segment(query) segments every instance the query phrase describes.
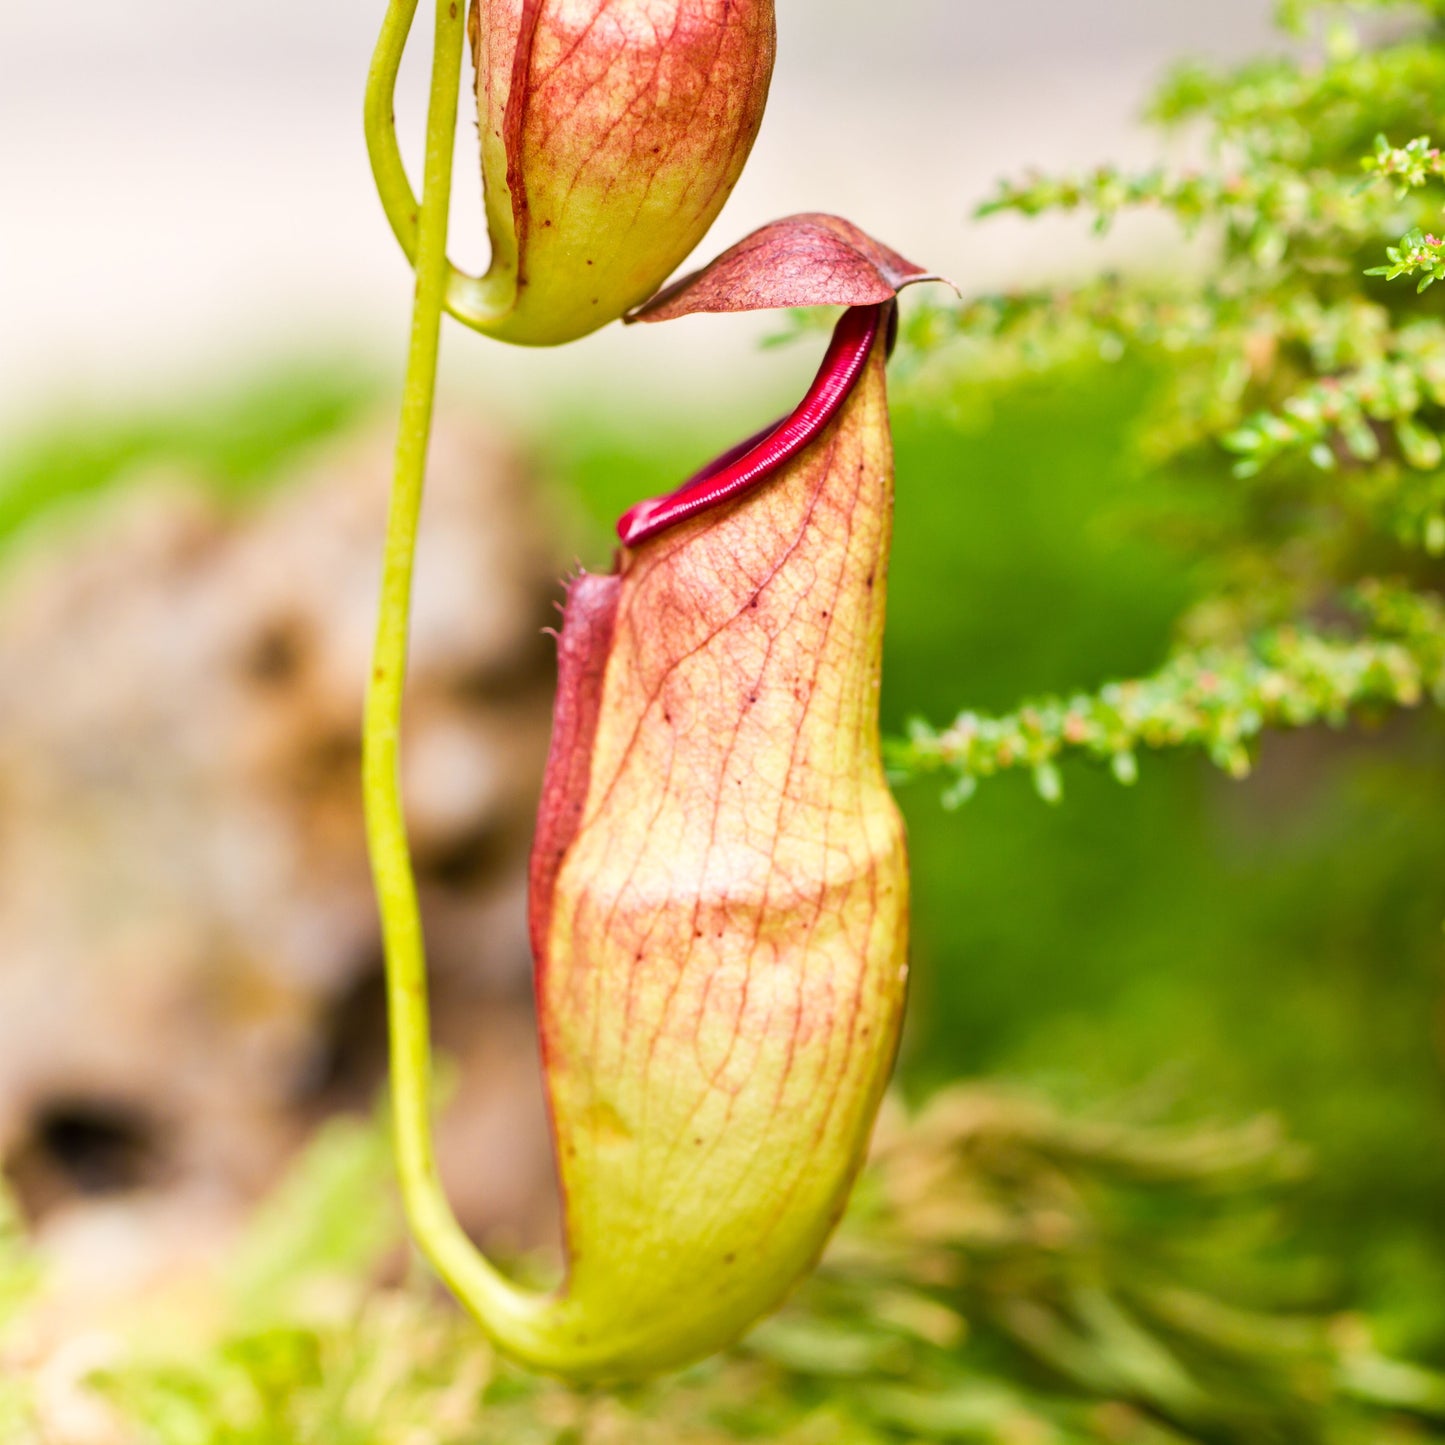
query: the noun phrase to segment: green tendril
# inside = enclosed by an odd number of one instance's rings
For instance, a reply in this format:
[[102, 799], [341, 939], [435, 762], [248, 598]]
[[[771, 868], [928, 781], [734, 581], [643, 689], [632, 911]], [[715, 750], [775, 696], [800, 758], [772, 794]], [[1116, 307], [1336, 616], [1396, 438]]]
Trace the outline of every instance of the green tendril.
[[[394, 1140], [404, 1204], [415, 1241], [446, 1283], [489, 1333], [524, 1353], [545, 1302], [514, 1287], [477, 1252], [463, 1232], [441, 1186], [432, 1138], [431, 1055], [424, 943], [400, 791], [399, 747], [415, 548], [434, 405], [441, 321], [448, 285], [447, 230], [464, 24], [456, 0], [438, 0], [422, 197], [414, 233], [416, 291], [385, 545], [379, 621], [366, 701], [363, 744], [363, 786], [368, 839], [383, 929], [392, 1057], [391, 1078]], [[417, 0], [396, 0], [389, 11], [378, 52], [378, 69], [391, 63], [382, 57], [400, 52]], [[378, 184], [395, 183], [382, 167]]]
[[[421, 208], [410, 184], [396, 134], [394, 108], [397, 79], [419, 0], [391, 0], [374, 50], [365, 93], [364, 126], [367, 148], [376, 187], [390, 226], [408, 261], [417, 267], [421, 244]], [[443, 257], [443, 306], [446, 312], [471, 329], [488, 332], [513, 301], [510, 278], [468, 275]], [[456, 14], [447, 13], [460, 38], [464, 26], [461, 0], [456, 0]], [[447, 138], [449, 170], [454, 126]], [[460, 81], [460, 41], [458, 37], [457, 77]], [[454, 91], [451, 110], [457, 112]]]

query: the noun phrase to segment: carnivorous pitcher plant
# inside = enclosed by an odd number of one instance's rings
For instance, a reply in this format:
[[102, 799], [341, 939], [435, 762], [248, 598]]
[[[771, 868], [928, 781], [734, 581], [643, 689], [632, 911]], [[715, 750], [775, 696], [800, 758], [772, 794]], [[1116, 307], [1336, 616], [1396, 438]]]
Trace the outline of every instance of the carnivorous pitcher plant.
[[[443, 306], [463, 309], [474, 294], [446, 262], [446, 224], [463, 21], [440, 0], [425, 180], [416, 222], [397, 226], [417, 269], [417, 297], [366, 729], [366, 810], [387, 948], [397, 1154], [411, 1229], [435, 1267], [500, 1346], [528, 1363], [578, 1380], [641, 1377], [718, 1349], [777, 1303], [820, 1252], [855, 1175], [895, 1050], [906, 985], [907, 871], [902, 823], [884, 781], [878, 743], [878, 691], [891, 519], [892, 465], [884, 376], [899, 289], [925, 273], [839, 218], [807, 214], [767, 226], [631, 313], [651, 323], [694, 312], [830, 305], [845, 307], [817, 377], [798, 407], [666, 496], [637, 504], [620, 520], [616, 570], [571, 582], [559, 642], [559, 686], [531, 869], [530, 922], [545, 1074], [564, 1201], [568, 1275], [553, 1295], [521, 1290], [478, 1254], [458, 1226], [438, 1182], [431, 1140], [425, 962], [396, 775], [412, 560]], [[519, 342], [562, 340], [621, 313], [650, 292], [698, 236], [733, 180], [756, 125], [771, 54], [771, 5], [735, 0], [483, 0], [473, 16], [489, 205], [503, 307], [483, 329]], [[698, 121], [668, 145], [647, 127], [667, 109], [650, 87], [687, 82]], [[617, 144], [610, 188], [589, 165]], [[577, 66], [576, 91], [549, 91]], [[719, 59], [697, 61], [705, 31]]]
[[[473, 57], [485, 203], [492, 256], [488, 273], [477, 279], [447, 267], [447, 307], [458, 319], [492, 337], [525, 345], [551, 345], [584, 336], [647, 299], [699, 242], [735, 186], [762, 121], [774, 61], [774, 0], [471, 0], [468, 28]], [[393, 0], [373, 62], [366, 105], [368, 147], [388, 219], [408, 256], [417, 261], [421, 213], [406, 176], [392, 123], [393, 96], [405, 41], [418, 0]]]

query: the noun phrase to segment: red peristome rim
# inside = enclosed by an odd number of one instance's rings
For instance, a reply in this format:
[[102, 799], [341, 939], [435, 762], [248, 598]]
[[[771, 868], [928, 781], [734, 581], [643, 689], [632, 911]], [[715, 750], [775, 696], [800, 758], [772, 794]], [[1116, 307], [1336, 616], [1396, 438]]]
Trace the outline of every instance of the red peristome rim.
[[637, 503], [617, 523], [617, 533], [626, 546], [635, 546], [696, 515], [759, 486], [791, 458], [810, 444], [837, 414], [856, 385], [874, 345], [884, 330], [895, 302], [851, 308], [840, 318], [818, 373], [801, 403], [787, 417], [732, 448], [669, 494]]

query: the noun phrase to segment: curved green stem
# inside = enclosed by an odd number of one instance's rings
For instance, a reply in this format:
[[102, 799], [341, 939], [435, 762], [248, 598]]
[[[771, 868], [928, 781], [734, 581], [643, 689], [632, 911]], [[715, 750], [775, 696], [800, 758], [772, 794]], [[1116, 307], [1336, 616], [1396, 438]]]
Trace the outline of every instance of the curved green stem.
[[[400, 66], [419, 0], [390, 0], [369, 70], [364, 106], [364, 125], [367, 148], [378, 194], [396, 239], [413, 267], [417, 264], [420, 242], [420, 209], [405, 168], [395, 130], [394, 101]], [[444, 306], [449, 314], [474, 330], [491, 331], [514, 302], [513, 278], [504, 275], [473, 277], [444, 259]], [[447, 16], [462, 26], [461, 13], [465, 0], [456, 0], [458, 16]]]
[[[440, 327], [448, 279], [446, 243], [464, 23], [457, 0], [437, 0], [435, 55], [427, 125], [425, 173], [415, 246], [416, 293], [385, 548], [379, 623], [365, 709], [363, 781], [367, 829], [384, 937], [392, 1058], [392, 1100], [396, 1155], [407, 1217], [418, 1244], [444, 1280], [489, 1333], [520, 1355], [537, 1358], [536, 1342], [549, 1301], [522, 1291], [501, 1276], [474, 1248], [459, 1225], [441, 1186], [432, 1141], [431, 1062], [424, 944], [402, 807], [398, 760], [414, 557], [437, 374]], [[414, 9], [416, 0], [398, 0], [388, 15], [388, 28]]]

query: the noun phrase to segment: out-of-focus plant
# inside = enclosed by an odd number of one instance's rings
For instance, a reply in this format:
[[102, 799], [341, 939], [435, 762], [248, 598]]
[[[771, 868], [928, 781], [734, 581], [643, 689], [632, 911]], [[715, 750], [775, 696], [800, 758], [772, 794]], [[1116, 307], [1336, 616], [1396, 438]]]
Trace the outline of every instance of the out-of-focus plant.
[[[1374, 718], [1427, 703], [1445, 707], [1445, 463], [1445, 317], [1434, 296], [1389, 280], [1445, 274], [1440, 157], [1428, 137], [1445, 129], [1445, 37], [1438, 7], [1381, 4], [1412, 24], [1378, 47], [1335, 11], [1317, 57], [1280, 56], [1223, 72], [1181, 68], [1154, 99], [1154, 120], [1204, 139], [1206, 159], [1196, 168], [1125, 173], [1108, 166], [1078, 177], [1033, 176], [1003, 185], [981, 215], [1083, 213], [1101, 230], [1129, 211], [1162, 211], [1208, 248], [1208, 264], [1187, 279], [1109, 277], [1077, 286], [923, 304], [911, 312], [903, 345], [921, 385], [952, 384], [973, 364], [1045, 367], [1084, 352], [1112, 360], [1131, 353], [1163, 361], [1142, 438], [1145, 460], [1160, 482], [1156, 522], [1170, 543], [1194, 558], [1204, 596], [1179, 620], [1177, 650], [1153, 676], [1108, 684], [1095, 694], [1041, 699], [997, 718], [965, 712], [944, 727], [918, 722], [890, 754], [898, 778], [934, 773], [950, 778], [946, 800], [960, 803], [980, 779], [1006, 769], [1030, 769], [1043, 798], [1061, 796], [1060, 758], [1075, 753], [1106, 763], [1123, 783], [1135, 780], [1141, 750], [1196, 746], [1235, 777], [1248, 774], [1256, 741], [1266, 729]], [[1282, 18], [1299, 27], [1324, 5], [1292, 4]]]
[[296, 358], [270, 362], [263, 371], [242, 376], [220, 390], [143, 407], [128, 405], [122, 412], [77, 406], [73, 401], [38, 419], [0, 451], [0, 550], [17, 534], [63, 505], [88, 503], [152, 467], [179, 467], [196, 473], [228, 500], [239, 500], [275, 483], [284, 473], [282, 462], [355, 422], [376, 397], [375, 379], [345, 357], [322, 360]]
[[[805, 1445], [995, 1441], [1035, 1445], [1236, 1441], [1360, 1445], [1445, 1438], [1445, 1379], [1384, 1357], [1364, 1320], [1323, 1311], [1309, 1270], [1271, 1261], [1289, 1226], [1293, 1188], [1306, 1162], [1269, 1118], [1230, 1127], [1163, 1125], [1136, 1104], [1094, 1117], [1067, 1117], [1033, 1099], [993, 1089], [957, 1088], [939, 1095], [914, 1117], [892, 1110], [849, 1213], [819, 1270], [784, 1310], [729, 1352], [674, 1377], [621, 1391], [577, 1390], [513, 1368], [422, 1283], [376, 1290], [365, 1283], [388, 1240], [350, 1227], [357, 1187], [376, 1193], [385, 1165], [378, 1137], [350, 1127], [321, 1140], [265, 1214], [233, 1269], [231, 1305], [219, 1337], [177, 1353], [137, 1340], [73, 1391], [108, 1401], [121, 1436], [167, 1445], [222, 1441], [257, 1445], [395, 1445], [423, 1438], [438, 1444], [711, 1445], [762, 1439]], [[44, 1416], [6, 1438], [22, 1445], [43, 1438]]]

